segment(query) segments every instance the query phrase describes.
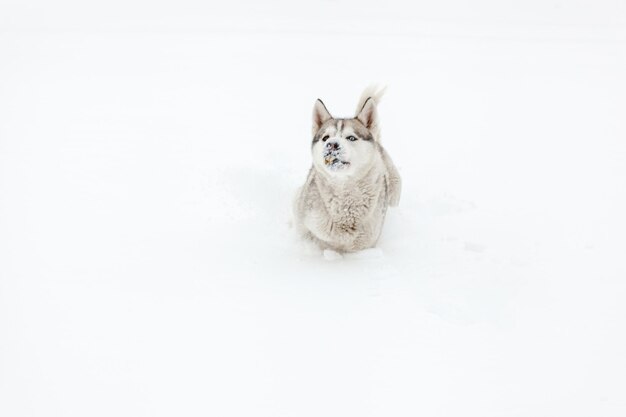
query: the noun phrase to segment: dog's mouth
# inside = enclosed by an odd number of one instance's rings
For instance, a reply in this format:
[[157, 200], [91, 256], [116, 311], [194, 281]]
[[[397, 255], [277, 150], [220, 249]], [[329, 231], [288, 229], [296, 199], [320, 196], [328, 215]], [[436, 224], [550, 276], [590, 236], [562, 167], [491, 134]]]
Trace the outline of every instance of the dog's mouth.
[[327, 166], [332, 170], [338, 170], [346, 167], [350, 165], [350, 162], [344, 161], [341, 160], [335, 157], [330, 156], [326, 156], [324, 160], [326, 166]]
[[340, 158], [340, 150], [336, 149], [326, 149], [323, 154], [324, 158], [324, 162], [327, 167], [332, 170], [337, 170], [345, 168], [350, 165], [350, 162], [345, 161]]

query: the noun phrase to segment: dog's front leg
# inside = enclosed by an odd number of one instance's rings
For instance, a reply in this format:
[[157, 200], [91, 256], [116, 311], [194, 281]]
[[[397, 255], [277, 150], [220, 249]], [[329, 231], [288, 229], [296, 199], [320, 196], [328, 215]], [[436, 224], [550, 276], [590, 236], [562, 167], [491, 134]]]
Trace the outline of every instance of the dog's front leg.
[[343, 246], [348, 245], [354, 241], [358, 235], [358, 231], [355, 224], [340, 223], [336, 222], [326, 213], [323, 214], [319, 213], [309, 213], [305, 219], [305, 225], [310, 230], [313, 235], [322, 241], [334, 246]]
[[382, 158], [385, 165], [387, 171], [387, 175], [385, 177], [386, 185], [388, 190], [389, 198], [389, 204], [392, 206], [397, 206], [399, 203], [401, 192], [401, 179], [396, 167], [395, 166], [388, 153], [383, 149], [382, 152]]

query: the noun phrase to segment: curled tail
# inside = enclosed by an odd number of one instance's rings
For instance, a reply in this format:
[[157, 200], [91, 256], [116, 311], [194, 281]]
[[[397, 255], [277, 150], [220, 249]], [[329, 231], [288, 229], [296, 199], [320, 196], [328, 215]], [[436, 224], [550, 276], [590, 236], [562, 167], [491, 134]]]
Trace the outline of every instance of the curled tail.
[[360, 112], [368, 98], [373, 98], [377, 105], [381, 101], [382, 97], [385, 93], [386, 87], [382, 87], [374, 84], [369, 86], [364, 90], [358, 103], [355, 113], [356, 116]]
[[384, 94], [386, 87], [381, 87], [374, 84], [369, 86], [364, 90], [358, 103], [356, 108], [355, 117], [359, 115], [363, 109], [368, 99], [372, 99], [374, 103], [373, 110], [374, 108], [373, 121], [369, 127], [376, 141], [379, 141], [380, 137], [380, 129], [378, 124], [378, 120], [375, 109]]

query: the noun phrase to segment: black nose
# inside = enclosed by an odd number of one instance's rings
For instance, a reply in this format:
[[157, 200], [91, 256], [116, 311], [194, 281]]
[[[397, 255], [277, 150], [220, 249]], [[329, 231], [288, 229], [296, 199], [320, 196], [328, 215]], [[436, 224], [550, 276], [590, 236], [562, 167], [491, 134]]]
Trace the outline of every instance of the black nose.
[[339, 148], [339, 144], [336, 142], [330, 142], [326, 144], [326, 147], [331, 150], [337, 150]]

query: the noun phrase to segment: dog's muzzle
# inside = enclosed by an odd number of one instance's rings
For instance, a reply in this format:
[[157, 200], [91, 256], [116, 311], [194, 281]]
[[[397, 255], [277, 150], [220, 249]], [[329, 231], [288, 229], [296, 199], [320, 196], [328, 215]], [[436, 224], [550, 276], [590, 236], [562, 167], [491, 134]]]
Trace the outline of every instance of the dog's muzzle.
[[329, 167], [330, 169], [335, 170], [342, 168], [350, 164], [349, 162], [345, 162], [340, 159], [343, 152], [340, 145], [336, 142], [329, 142], [325, 145], [323, 153], [325, 165]]

